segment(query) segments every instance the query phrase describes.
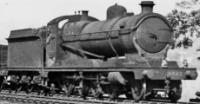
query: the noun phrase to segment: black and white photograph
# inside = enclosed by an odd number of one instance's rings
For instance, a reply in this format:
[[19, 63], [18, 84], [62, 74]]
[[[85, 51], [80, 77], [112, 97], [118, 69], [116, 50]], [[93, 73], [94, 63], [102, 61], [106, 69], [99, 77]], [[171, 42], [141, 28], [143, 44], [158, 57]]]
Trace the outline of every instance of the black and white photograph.
[[200, 0], [0, 0], [0, 104], [200, 104]]

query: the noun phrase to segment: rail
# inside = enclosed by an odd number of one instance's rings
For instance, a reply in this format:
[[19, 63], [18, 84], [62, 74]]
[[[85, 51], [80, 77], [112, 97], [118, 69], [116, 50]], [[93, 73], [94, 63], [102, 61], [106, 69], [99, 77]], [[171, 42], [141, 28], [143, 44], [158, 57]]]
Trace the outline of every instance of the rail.
[[89, 97], [85, 100], [76, 96], [72, 97], [60, 96], [51, 96], [53, 97], [45, 96], [40, 96], [32, 94], [27, 95], [23, 93], [17, 93], [17, 94], [5, 92], [1, 92], [0, 95], [0, 101], [7, 101], [12, 103], [29, 104], [200, 104], [197, 102], [183, 102], [173, 103], [157, 101], [144, 101], [136, 102], [132, 100], [118, 100], [112, 101], [108, 99], [99, 100], [91, 97]]

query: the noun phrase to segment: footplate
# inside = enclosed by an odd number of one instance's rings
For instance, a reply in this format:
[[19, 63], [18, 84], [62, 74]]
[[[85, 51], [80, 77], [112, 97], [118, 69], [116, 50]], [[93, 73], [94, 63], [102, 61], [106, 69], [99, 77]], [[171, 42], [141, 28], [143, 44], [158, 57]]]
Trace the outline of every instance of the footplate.
[[147, 76], [149, 79], [156, 80], [165, 80], [166, 78], [170, 78], [172, 80], [195, 80], [197, 77], [197, 73], [196, 68], [182, 68], [174, 67], [176, 68], [158, 67], [53, 67], [49, 68], [44, 68], [45, 72], [52, 72], [54, 71], [59, 72], [57, 71], [64, 72], [129, 72], [133, 72], [135, 77], [135, 79], [141, 79], [145, 77], [143, 76]]

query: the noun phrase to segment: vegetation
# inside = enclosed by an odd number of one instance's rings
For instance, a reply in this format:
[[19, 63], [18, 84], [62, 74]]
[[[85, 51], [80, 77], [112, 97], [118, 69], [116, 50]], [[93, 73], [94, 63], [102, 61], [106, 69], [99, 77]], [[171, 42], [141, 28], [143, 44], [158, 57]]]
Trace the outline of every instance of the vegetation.
[[199, 38], [200, 36], [200, 9], [194, 9], [195, 6], [200, 6], [200, 1], [198, 0], [190, 0], [186, 1], [182, 1], [177, 3], [177, 7], [179, 7], [183, 9], [189, 9], [192, 11], [188, 13], [176, 9], [172, 11], [172, 12], [167, 15], [167, 18], [169, 21], [174, 30], [174, 38], [176, 42], [175, 42], [174, 46], [177, 47], [182, 47], [187, 48], [188, 46], [192, 46], [192, 38]]

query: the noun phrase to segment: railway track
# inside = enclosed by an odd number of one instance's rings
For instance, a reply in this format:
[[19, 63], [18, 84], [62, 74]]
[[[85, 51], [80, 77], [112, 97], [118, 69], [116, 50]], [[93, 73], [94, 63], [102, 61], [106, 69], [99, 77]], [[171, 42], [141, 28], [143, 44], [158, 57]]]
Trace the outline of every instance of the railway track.
[[12, 103], [19, 104], [198, 104], [200, 103], [190, 102], [185, 102], [171, 103], [155, 101], [145, 101], [135, 102], [132, 100], [125, 100], [111, 101], [107, 99], [99, 100], [93, 98], [89, 98], [89, 97], [85, 100], [76, 96], [76, 97], [57, 96], [48, 97], [46, 96], [39, 96], [35, 94], [31, 94], [27, 95], [24, 93], [20, 93], [14, 94], [16, 93], [1, 92], [0, 95], [0, 101], [8, 101]]

